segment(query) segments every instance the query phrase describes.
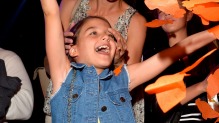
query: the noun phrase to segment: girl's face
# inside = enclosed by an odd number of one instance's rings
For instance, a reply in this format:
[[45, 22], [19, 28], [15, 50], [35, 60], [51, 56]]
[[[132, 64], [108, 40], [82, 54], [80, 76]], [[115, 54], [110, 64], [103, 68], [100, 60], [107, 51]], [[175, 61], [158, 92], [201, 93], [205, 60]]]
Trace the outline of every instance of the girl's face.
[[78, 55], [75, 60], [80, 63], [84, 63], [90, 66], [94, 65], [98, 70], [98, 68], [102, 69], [106, 68], [110, 66], [113, 60], [116, 48], [116, 43], [114, 39], [114, 37], [110, 32], [109, 34], [108, 28], [110, 28], [110, 25], [106, 22], [100, 19], [96, 18], [95, 19], [91, 19], [86, 22], [82, 27], [79, 33], [78, 37], [76, 46], [75, 44], [75, 49], [78, 54]]
[[162, 25], [163, 30], [168, 33], [174, 33], [182, 29], [186, 29], [187, 21], [188, 21], [187, 17], [187, 13], [184, 17], [180, 18], [175, 18], [171, 15], [167, 14], [163, 12], [159, 11], [158, 14], [158, 19], [163, 20], [171, 20], [174, 22], [171, 24], [166, 24]]

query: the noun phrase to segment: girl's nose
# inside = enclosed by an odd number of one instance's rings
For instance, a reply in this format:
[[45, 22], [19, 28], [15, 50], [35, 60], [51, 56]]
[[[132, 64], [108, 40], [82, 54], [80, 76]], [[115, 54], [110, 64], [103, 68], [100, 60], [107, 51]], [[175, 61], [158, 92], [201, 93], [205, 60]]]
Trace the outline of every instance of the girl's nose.
[[110, 40], [109, 36], [105, 35], [106, 36], [103, 36], [102, 40], [105, 41], [110, 41]]

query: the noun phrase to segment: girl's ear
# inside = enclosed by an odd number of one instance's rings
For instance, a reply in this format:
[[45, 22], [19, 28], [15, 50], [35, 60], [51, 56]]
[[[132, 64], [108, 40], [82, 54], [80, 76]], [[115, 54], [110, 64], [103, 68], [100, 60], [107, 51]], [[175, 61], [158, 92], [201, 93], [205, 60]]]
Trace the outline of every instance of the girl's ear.
[[190, 11], [188, 11], [186, 15], [187, 15], [187, 21], [190, 21], [192, 19], [193, 15], [194, 14]]
[[71, 47], [69, 51], [69, 55], [72, 57], [77, 57], [78, 56], [77, 47], [75, 45]]

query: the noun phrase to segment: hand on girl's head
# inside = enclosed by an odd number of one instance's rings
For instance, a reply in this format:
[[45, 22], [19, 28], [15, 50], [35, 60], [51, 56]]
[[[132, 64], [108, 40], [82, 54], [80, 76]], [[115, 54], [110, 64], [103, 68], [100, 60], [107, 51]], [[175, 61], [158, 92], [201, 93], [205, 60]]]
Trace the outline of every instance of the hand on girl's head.
[[66, 54], [70, 53], [69, 52], [69, 50], [73, 44], [73, 42], [72, 38], [68, 38], [71, 37], [75, 34], [71, 33], [73, 32], [67, 31], [63, 33], [65, 34], [64, 35], [65, 39], [64, 38], [65, 48]]
[[72, 38], [68, 38], [71, 37], [74, 35], [73, 33], [69, 31], [69, 30], [76, 24], [72, 22], [72, 23], [69, 24], [69, 26], [68, 30], [64, 32], [64, 34], [65, 40], [64, 38], [65, 48], [66, 54], [68, 54], [70, 49], [73, 44], [73, 42]]
[[127, 45], [125, 40], [119, 32], [111, 28], [109, 28], [108, 31], [114, 35], [114, 37], [116, 40], [117, 41], [116, 46], [117, 46], [116, 51], [114, 58], [114, 63], [116, 64], [124, 60], [124, 56], [127, 49]]

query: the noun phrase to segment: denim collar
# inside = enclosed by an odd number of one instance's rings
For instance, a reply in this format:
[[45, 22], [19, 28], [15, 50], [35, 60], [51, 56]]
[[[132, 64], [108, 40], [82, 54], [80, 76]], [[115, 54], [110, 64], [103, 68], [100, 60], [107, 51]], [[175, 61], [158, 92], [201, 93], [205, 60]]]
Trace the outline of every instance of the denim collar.
[[[101, 73], [98, 75], [100, 79], [107, 79], [113, 76], [113, 71], [108, 68], [106, 69]], [[83, 68], [88, 67], [86, 64], [79, 63], [71, 62], [71, 66], [72, 66], [77, 69], [85, 69]], [[91, 67], [94, 69], [96, 68], [93, 66], [92, 66], [88, 68], [92, 68]]]

